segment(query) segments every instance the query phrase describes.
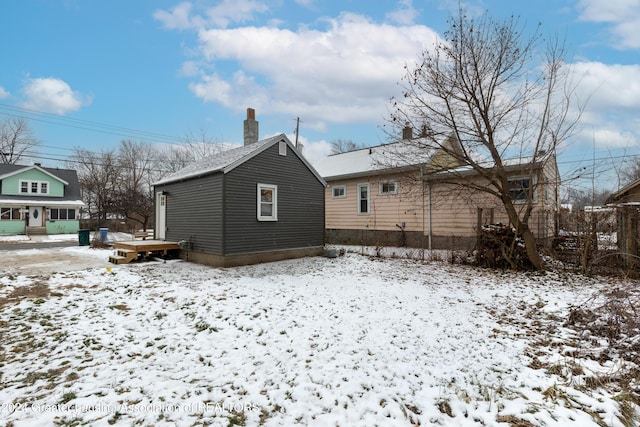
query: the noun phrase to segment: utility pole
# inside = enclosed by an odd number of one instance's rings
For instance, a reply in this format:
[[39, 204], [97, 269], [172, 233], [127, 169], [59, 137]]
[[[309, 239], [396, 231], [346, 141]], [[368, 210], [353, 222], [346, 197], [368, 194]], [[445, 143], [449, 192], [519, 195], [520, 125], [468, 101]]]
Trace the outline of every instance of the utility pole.
[[296, 121], [295, 138], [295, 148], [298, 149], [299, 129], [300, 118], [298, 117], [296, 117]]

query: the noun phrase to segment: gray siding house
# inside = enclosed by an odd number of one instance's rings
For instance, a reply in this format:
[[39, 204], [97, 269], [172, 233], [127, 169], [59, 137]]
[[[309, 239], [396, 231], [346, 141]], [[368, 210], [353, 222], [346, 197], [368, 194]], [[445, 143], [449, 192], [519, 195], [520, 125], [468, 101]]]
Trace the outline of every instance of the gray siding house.
[[155, 239], [181, 242], [182, 259], [215, 266], [234, 266], [321, 254], [324, 246], [324, 194], [326, 183], [315, 170], [297, 150], [285, 135], [283, 134], [255, 142], [245, 137], [245, 145], [196, 162], [154, 184], [156, 199], [156, 216]]

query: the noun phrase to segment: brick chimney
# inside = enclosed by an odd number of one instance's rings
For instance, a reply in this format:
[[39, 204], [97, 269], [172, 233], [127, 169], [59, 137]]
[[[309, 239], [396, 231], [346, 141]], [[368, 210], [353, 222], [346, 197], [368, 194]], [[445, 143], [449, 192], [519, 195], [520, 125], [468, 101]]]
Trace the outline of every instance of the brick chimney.
[[247, 108], [247, 118], [244, 122], [244, 145], [252, 144], [258, 141], [259, 133], [259, 123], [255, 119], [255, 110], [252, 108]]
[[413, 139], [413, 129], [408, 124], [403, 128], [402, 135], [402, 139], [405, 140], [409, 140]]

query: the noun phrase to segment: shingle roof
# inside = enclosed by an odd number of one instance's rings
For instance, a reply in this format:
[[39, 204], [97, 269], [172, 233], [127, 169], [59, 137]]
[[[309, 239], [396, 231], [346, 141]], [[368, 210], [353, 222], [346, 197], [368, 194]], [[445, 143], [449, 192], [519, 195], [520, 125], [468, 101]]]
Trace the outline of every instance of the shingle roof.
[[[52, 202], [69, 201], [81, 203], [82, 205], [80, 187], [76, 170], [67, 169], [49, 168], [34, 165], [28, 166], [24, 165], [0, 164], [0, 178], [18, 173], [23, 170], [26, 171], [35, 168], [41, 169], [66, 183], [64, 190], [64, 194], [63, 198], [57, 197], [38, 196], [37, 201]], [[2, 200], [24, 200], [26, 196], [18, 195], [2, 195]]]
[[432, 148], [420, 147], [419, 144], [402, 141], [331, 155], [318, 161], [314, 166], [323, 178], [352, 177], [403, 167], [425, 164], [429, 162], [436, 150]]
[[176, 172], [169, 175], [154, 183], [154, 186], [161, 185], [193, 178], [200, 176], [218, 172], [226, 173], [277, 143], [281, 141], [286, 142], [293, 151], [322, 183], [325, 184], [322, 178], [310, 164], [300, 155], [295, 150], [291, 142], [284, 133], [233, 149], [227, 150], [217, 154], [204, 158], [193, 163]]

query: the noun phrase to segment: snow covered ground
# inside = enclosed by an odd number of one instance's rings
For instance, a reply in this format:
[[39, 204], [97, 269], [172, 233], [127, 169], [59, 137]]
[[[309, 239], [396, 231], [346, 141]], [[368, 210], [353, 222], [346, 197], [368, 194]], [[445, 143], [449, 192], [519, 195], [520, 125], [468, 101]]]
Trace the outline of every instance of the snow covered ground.
[[584, 301], [606, 284], [593, 279], [559, 273], [529, 274], [491, 271], [437, 262], [424, 263], [409, 259], [368, 257], [353, 252], [334, 259], [317, 257], [229, 269], [211, 268], [178, 260], [107, 266], [108, 250], [75, 247], [23, 251], [24, 256], [35, 257], [54, 251], [105, 260], [105, 266], [58, 271], [53, 264], [49, 273], [28, 274], [2, 264], [0, 280], [0, 421], [15, 426], [50, 425], [185, 425], [242, 425], [389, 426], [437, 425], [446, 426], [622, 426], [620, 406], [614, 390], [584, 387], [587, 380], [616, 370], [616, 360], [601, 363], [576, 358], [577, 334], [561, 326], [570, 305]]

